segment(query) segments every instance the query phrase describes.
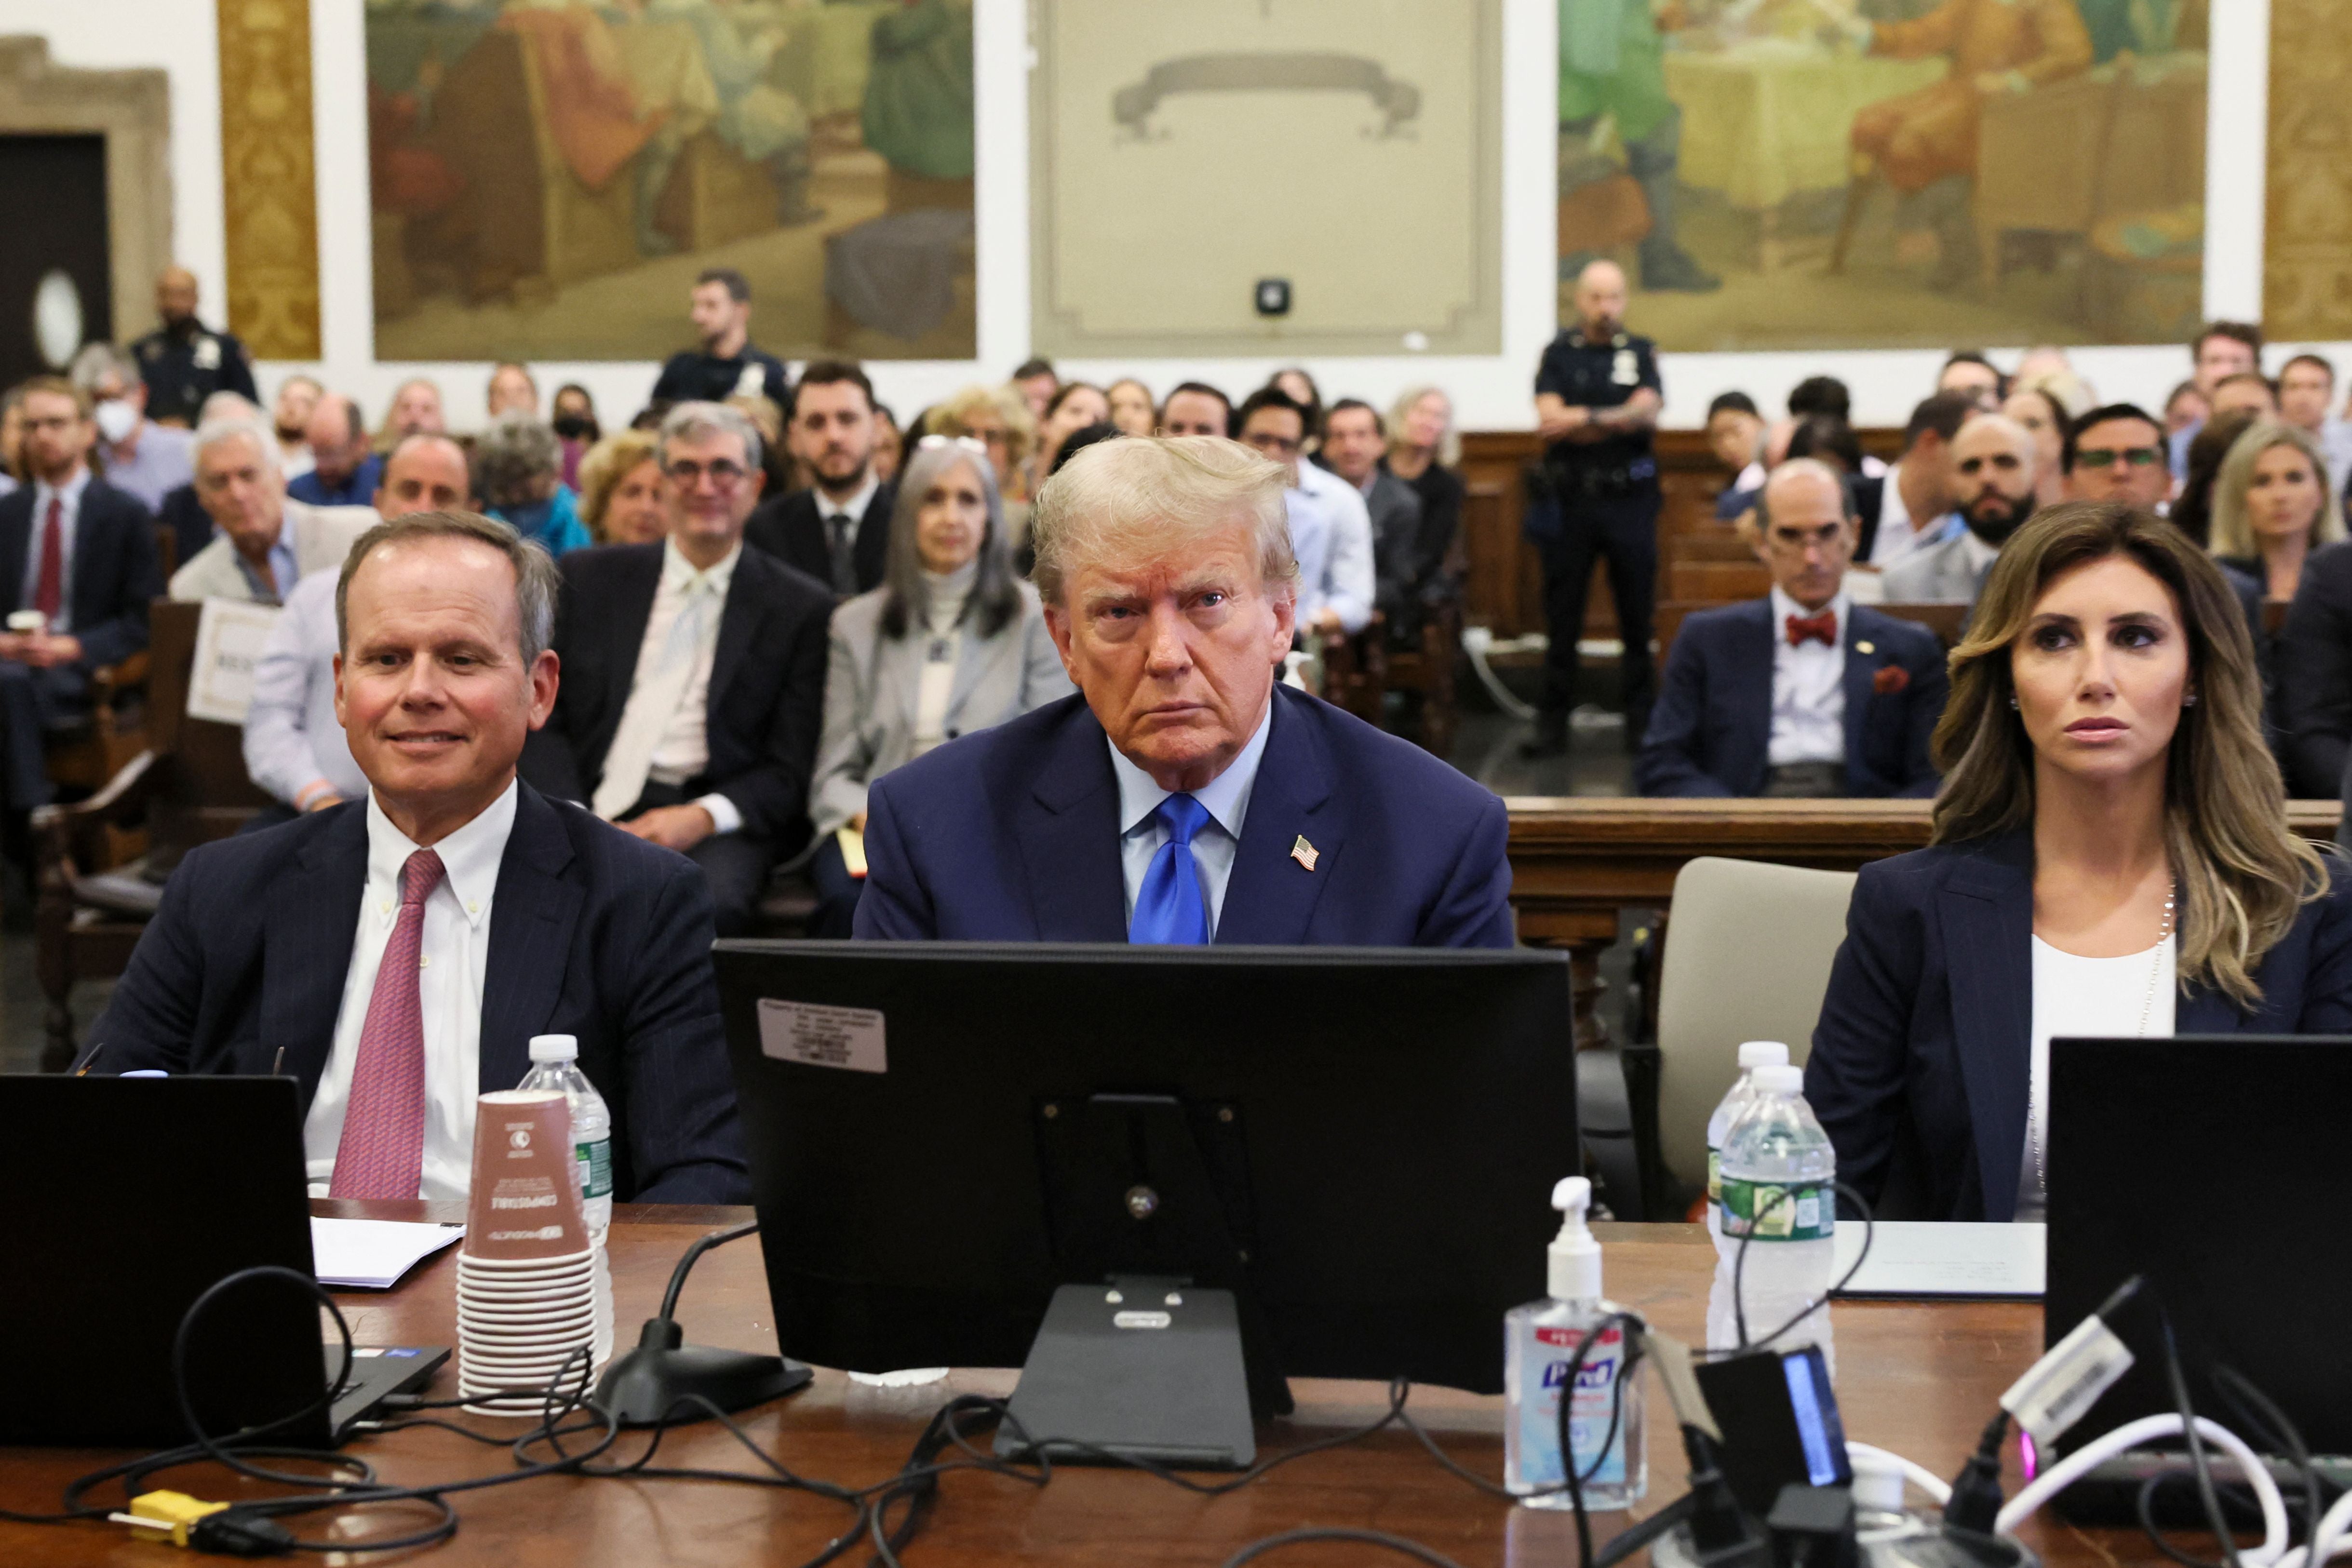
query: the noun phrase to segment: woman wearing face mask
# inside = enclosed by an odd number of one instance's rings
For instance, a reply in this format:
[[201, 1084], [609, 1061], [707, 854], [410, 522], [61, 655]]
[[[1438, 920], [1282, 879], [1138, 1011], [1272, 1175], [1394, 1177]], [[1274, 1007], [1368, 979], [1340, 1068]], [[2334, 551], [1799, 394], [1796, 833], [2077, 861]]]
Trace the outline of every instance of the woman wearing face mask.
[[893, 509], [884, 585], [844, 602], [834, 612], [822, 736], [814, 768], [811, 811], [818, 843], [809, 869], [821, 900], [815, 935], [847, 938], [863, 883], [845, 862], [839, 831], [864, 831], [867, 785], [884, 773], [962, 735], [1002, 723], [1071, 692], [1034, 588], [1013, 576], [1001, 500], [982, 444], [934, 435], [919, 442], [904, 468]]
[[577, 490], [580, 486], [579, 471], [587, 453], [603, 438], [589, 390], [577, 383], [567, 383], [558, 389], [553, 399], [551, 423], [563, 449], [563, 482]]
[[2043, 512], [2006, 541], [1951, 663], [1953, 691], [1933, 746], [1946, 781], [1935, 803], [1932, 847], [1863, 868], [1804, 1075], [1806, 1096], [1835, 1145], [1840, 1174], [1887, 1217], [2003, 1221], [2043, 1217], [2051, 1038], [2352, 1032], [2352, 887], [2286, 825], [2283, 782], [2262, 737], [2260, 685], [2237, 597], [2208, 556], [2154, 515], [2113, 503], [2079, 503]]

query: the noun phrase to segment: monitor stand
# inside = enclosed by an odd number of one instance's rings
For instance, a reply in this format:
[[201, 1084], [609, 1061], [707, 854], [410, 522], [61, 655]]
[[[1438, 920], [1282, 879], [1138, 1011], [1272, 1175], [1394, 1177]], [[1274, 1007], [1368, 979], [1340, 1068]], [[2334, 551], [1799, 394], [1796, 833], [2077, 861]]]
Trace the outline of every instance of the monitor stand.
[[1274, 1354], [1271, 1329], [1250, 1292], [1250, 1198], [1240, 1106], [1230, 1103], [1190, 1104], [1169, 1095], [1097, 1093], [1042, 1102], [1034, 1108], [1040, 1171], [1056, 1265], [1068, 1283], [1056, 1290], [995, 1443], [999, 1456], [1018, 1457], [1038, 1445], [1053, 1458], [1080, 1462], [1113, 1455], [1187, 1467], [1246, 1467], [1255, 1458], [1252, 1422], [1293, 1408]]
[[1105, 1285], [1065, 1285], [1057, 1290], [1030, 1352], [994, 1445], [1000, 1458], [1033, 1458], [1040, 1448], [1055, 1461], [1084, 1463], [1140, 1458], [1176, 1468], [1246, 1469], [1256, 1458], [1236, 1300], [1232, 1292], [1165, 1277], [1118, 1276]]

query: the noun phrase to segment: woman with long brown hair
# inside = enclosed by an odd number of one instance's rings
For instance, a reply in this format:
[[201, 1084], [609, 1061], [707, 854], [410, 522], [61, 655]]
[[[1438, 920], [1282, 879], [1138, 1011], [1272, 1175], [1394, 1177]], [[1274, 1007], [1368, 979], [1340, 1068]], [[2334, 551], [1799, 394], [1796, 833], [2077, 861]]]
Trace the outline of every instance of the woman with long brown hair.
[[2154, 515], [2114, 503], [2081, 503], [2045, 511], [2007, 540], [1951, 663], [1952, 695], [1933, 745], [1945, 782], [1935, 806], [1932, 847], [1864, 868], [1806, 1069], [1806, 1095], [1835, 1145], [1841, 1175], [1885, 1212], [1946, 1219], [2040, 1218], [2045, 1197], [2048, 1041], [2054, 1036], [2352, 1032], [2352, 888], [2339, 868], [2287, 827], [2282, 779], [2262, 737], [2262, 692], [2238, 596], [2205, 553]]

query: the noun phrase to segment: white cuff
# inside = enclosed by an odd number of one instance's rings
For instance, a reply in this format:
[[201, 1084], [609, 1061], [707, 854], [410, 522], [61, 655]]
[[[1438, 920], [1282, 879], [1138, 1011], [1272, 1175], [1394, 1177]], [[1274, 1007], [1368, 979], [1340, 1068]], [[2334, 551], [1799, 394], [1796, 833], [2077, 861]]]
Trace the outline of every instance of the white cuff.
[[691, 802], [704, 809], [712, 818], [715, 833], [723, 834], [740, 831], [743, 824], [740, 811], [730, 800], [722, 793], [711, 792]]

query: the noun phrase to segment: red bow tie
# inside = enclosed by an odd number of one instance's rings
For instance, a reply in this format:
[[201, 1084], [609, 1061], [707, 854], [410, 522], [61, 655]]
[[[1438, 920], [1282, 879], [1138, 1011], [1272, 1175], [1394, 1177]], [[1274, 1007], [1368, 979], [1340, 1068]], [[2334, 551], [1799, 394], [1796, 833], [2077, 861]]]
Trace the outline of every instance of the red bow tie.
[[1825, 647], [1835, 647], [1838, 620], [1833, 610], [1825, 610], [1811, 616], [1790, 615], [1785, 618], [1786, 635], [1790, 647], [1800, 647], [1809, 639], [1817, 640]]

